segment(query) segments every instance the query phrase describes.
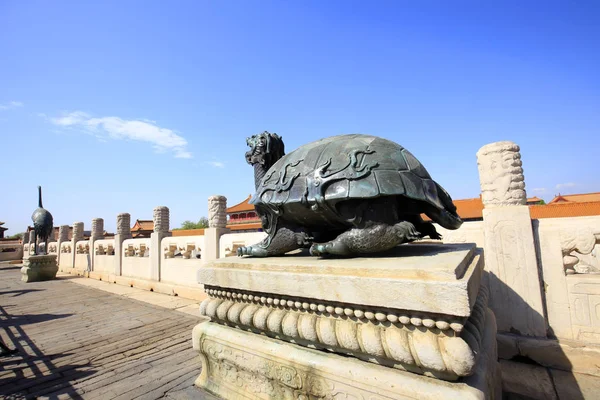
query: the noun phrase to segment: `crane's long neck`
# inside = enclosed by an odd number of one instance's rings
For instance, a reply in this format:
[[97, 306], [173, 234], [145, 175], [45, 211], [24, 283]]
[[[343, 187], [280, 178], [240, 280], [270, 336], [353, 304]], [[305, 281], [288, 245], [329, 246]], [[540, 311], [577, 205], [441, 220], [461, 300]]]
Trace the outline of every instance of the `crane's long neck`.
[[258, 190], [261, 181], [266, 174], [268, 170], [271, 167], [268, 165], [263, 165], [259, 163], [257, 163], [253, 165], [254, 169], [255, 181], [255, 189]]
[[38, 187], [39, 197], [39, 205], [38, 203], [39, 208], [43, 208], [42, 201], [42, 191], [41, 187], [42, 186]]

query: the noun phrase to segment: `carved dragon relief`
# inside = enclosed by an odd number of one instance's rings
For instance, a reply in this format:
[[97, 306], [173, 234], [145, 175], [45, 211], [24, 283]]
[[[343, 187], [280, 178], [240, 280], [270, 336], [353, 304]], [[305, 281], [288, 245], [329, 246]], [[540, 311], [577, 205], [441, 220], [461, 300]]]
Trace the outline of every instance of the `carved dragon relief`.
[[256, 394], [266, 394], [269, 398], [278, 399], [297, 399], [301, 400], [318, 399], [332, 400], [340, 396], [347, 399], [368, 399], [363, 395], [367, 395], [369, 399], [376, 399], [372, 393], [355, 388], [343, 388], [339, 383], [304, 368], [283, 364], [274, 359], [270, 359], [240, 351], [234, 347], [203, 337], [199, 346], [206, 357], [208, 374], [246, 392]]
[[[371, 173], [372, 169], [380, 165], [375, 161], [365, 164], [366, 155], [377, 153], [371, 149], [370, 151], [368, 147], [364, 150], [354, 149], [348, 156], [348, 160], [347, 164], [333, 171], [328, 171], [332, 163], [332, 158], [330, 158], [322, 165], [315, 170], [312, 176], [307, 176], [308, 198], [315, 198], [315, 203], [310, 207], [314, 211], [321, 209], [327, 209], [339, 217], [339, 213], [325, 201], [325, 192], [328, 186], [337, 181], [344, 180], [352, 181], [361, 179]], [[302, 202], [308, 204], [308, 199], [302, 199]], [[359, 158], [362, 153], [363, 157]]]
[[565, 270], [565, 274], [572, 274], [579, 273], [583, 274], [594, 273], [600, 273], [600, 270], [593, 266], [586, 263], [582, 260], [582, 255], [591, 255], [595, 250], [596, 245], [600, 243], [600, 230], [594, 231], [589, 227], [571, 227], [573, 228], [564, 229], [560, 231], [561, 250], [563, 255], [563, 263]]

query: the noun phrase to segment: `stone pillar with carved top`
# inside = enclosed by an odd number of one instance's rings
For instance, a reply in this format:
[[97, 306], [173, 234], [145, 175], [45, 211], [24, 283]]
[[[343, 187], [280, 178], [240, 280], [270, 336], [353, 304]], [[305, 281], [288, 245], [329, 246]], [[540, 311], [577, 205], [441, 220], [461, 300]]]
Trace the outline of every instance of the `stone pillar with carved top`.
[[151, 267], [151, 280], [161, 281], [160, 273], [161, 269], [161, 253], [160, 248], [162, 239], [172, 235], [169, 231], [170, 217], [169, 207], [164, 206], [158, 206], [153, 210], [154, 231], [151, 235], [150, 251]]
[[132, 238], [130, 222], [130, 218], [131, 218], [129, 213], [120, 213], [117, 217], [117, 230], [114, 241], [115, 267], [114, 274], [117, 276], [121, 276], [122, 272], [123, 242], [126, 240]]
[[58, 229], [58, 234], [57, 247], [56, 252], [57, 250], [57, 260], [59, 266], [60, 264], [60, 259], [62, 251], [61, 251], [63, 243], [67, 243], [69, 240], [69, 225], [61, 225]]
[[69, 241], [68, 236], [69, 230], [69, 226], [67, 225], [61, 225], [59, 228], [58, 236], [57, 241], [57, 262], [60, 266], [60, 261], [62, 250], [61, 252], [62, 244]]
[[30, 249], [29, 235], [27, 231], [27, 229], [23, 235], [22, 241], [23, 249], [23, 260], [27, 259], [29, 256], [29, 247]]
[[204, 233], [205, 247], [204, 254], [202, 254], [203, 260], [208, 261], [215, 260], [220, 257], [220, 237], [224, 234], [230, 231], [226, 228], [227, 222], [227, 216], [226, 212], [227, 206], [227, 201], [226, 196], [214, 195], [208, 198], [208, 214], [209, 228], [205, 229]]
[[396, 248], [384, 256], [347, 259], [322, 259], [300, 255], [266, 258], [223, 258], [209, 263], [198, 271], [198, 279], [209, 296], [200, 306], [200, 313], [212, 320], [198, 325], [193, 330], [193, 345], [200, 355], [202, 372], [195, 384], [201, 388], [226, 399], [241, 398], [256, 399], [315, 398], [442, 399], [500, 399], [499, 374], [497, 368], [496, 327], [494, 315], [487, 307], [488, 290], [482, 279], [484, 265], [482, 252], [473, 244], [408, 244]]
[[483, 214], [485, 242], [485, 263], [490, 275], [490, 308], [495, 312], [499, 331], [508, 332], [529, 336], [546, 337], [546, 325], [542, 300], [541, 281], [538, 268], [531, 218], [526, 196], [525, 185], [519, 146], [513, 142], [503, 141], [485, 145], [477, 152], [477, 158], [484, 209]]
[[101, 218], [93, 218], [92, 221], [92, 227], [90, 239], [89, 244], [90, 271], [94, 271], [95, 252], [94, 250], [95, 246], [94, 243], [95, 241], [103, 239], [104, 235], [104, 220]]
[[31, 255], [35, 254], [37, 246], [36, 237], [35, 239], [35, 234], [34, 230], [31, 230], [29, 233], [29, 254]]
[[75, 269], [76, 261], [76, 256], [78, 253], [77, 242], [84, 240], [84, 222], [76, 222], [72, 224], [73, 231], [73, 235], [71, 241], [72, 254], [71, 252], [72, 260], [72, 265]]

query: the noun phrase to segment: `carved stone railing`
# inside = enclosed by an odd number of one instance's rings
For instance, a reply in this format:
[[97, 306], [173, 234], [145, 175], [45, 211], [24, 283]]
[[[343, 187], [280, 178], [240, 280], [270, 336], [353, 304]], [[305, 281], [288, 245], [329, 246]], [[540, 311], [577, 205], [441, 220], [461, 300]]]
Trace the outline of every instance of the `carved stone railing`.
[[89, 242], [87, 241], [78, 241], [76, 244], [76, 254], [89, 254]]
[[58, 247], [58, 243], [56, 242], [52, 242], [48, 244], [48, 254], [57, 254]]
[[128, 244], [124, 249], [124, 256], [127, 257], [147, 257], [150, 255], [147, 253], [150, 249], [149, 245], [144, 243], [140, 243], [138, 244]]
[[0, 261], [18, 260], [23, 258], [24, 252], [24, 245], [20, 244], [0, 244]]
[[160, 259], [161, 257], [160, 272], [161, 281], [188, 286], [198, 286], [196, 276], [198, 269], [202, 268], [205, 261], [203, 252], [205, 243], [204, 236], [182, 236], [172, 237], [164, 237], [160, 244], [161, 248]]
[[94, 247], [94, 262], [93, 271], [98, 274], [113, 274], [115, 269], [114, 267], [115, 261], [115, 239], [102, 239], [98, 240], [95, 240], [93, 245]]
[[[164, 247], [164, 258], [166, 259], [175, 258], [180, 255], [184, 259], [196, 258], [199, 259], [201, 258], [201, 249], [193, 242], [189, 243], [185, 243], [185, 246], [180, 246], [176, 243], [170, 243]], [[194, 255], [194, 257], [191, 256]]]

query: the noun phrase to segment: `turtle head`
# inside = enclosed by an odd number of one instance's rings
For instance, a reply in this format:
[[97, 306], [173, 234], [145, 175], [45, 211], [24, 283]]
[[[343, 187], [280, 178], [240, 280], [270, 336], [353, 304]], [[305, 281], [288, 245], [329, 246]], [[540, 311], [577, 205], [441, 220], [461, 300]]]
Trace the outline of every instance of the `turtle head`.
[[265, 131], [265, 132], [246, 138], [247, 144], [251, 149], [245, 153], [246, 161], [252, 165], [259, 164], [268, 169], [285, 154], [283, 141], [279, 135]]

